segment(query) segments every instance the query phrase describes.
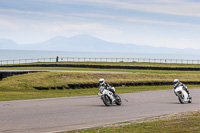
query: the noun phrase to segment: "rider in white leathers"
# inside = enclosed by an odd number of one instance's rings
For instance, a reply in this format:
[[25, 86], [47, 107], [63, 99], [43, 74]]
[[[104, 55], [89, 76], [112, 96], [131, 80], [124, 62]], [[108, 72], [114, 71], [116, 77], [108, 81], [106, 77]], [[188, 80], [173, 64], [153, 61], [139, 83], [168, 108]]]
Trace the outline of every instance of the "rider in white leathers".
[[[191, 98], [190, 94], [186, 86], [177, 79], [174, 79], [174, 91], [177, 87], [182, 86], [183, 86], [184, 90], [188, 93], [189, 98]], [[177, 95], [176, 92], [175, 94]]]
[[100, 87], [103, 87], [108, 90], [112, 92], [114, 97], [115, 95], [115, 90], [111, 88], [111, 86], [106, 82], [105, 81], [102, 77], [100, 80], [99, 78], [99, 83]]

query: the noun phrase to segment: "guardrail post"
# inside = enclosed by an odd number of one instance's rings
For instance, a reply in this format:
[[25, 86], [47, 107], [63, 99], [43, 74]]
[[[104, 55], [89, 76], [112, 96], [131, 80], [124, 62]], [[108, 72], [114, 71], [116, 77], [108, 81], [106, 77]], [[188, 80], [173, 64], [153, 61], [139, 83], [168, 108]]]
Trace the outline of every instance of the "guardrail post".
[[[89, 61], [93, 61], [97, 62], [97, 61], [101, 62], [105, 61], [106, 62], [137, 62], [141, 62], [158, 63], [171, 63], [190, 64], [200, 64], [200, 60], [192, 60], [176, 59], [157, 59], [141, 58], [88, 58], [82, 57], [84, 58], [78, 57], [63, 57], [65, 58], [60, 58], [62, 62], [63, 61], [72, 61], [76, 62], [85, 61], [83, 62]], [[7, 64], [13, 64], [20, 63], [18, 64], [25, 63], [33, 63], [34, 61], [37, 62], [53, 62], [55, 58], [37, 58], [35, 59], [25, 59], [9, 60], [0, 60], [0, 65]]]

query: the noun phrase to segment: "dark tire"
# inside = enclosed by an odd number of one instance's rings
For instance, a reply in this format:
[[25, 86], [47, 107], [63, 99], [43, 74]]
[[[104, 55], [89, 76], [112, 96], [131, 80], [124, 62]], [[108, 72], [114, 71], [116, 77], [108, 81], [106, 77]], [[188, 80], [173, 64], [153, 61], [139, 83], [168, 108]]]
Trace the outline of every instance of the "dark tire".
[[188, 102], [188, 103], [192, 103], [192, 97], [191, 97]]
[[182, 94], [178, 94], [178, 98], [181, 104], [184, 104], [184, 96]]
[[115, 95], [116, 101], [115, 100], [116, 105], [120, 106], [122, 102], [121, 103], [121, 98], [117, 95]]
[[108, 95], [103, 95], [102, 98], [103, 101], [106, 106], [110, 106], [112, 101], [111, 100]]

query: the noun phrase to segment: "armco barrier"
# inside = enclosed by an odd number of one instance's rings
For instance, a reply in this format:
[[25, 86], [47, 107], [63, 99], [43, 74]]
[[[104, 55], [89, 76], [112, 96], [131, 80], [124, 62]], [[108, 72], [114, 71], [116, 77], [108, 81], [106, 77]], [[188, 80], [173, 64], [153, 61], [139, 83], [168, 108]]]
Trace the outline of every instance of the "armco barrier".
[[0, 71], [0, 80], [4, 79], [2, 78], [7, 78], [7, 77], [15, 75], [19, 75], [31, 73], [40, 72], [48, 72], [46, 71], [22, 71], [18, 70], [20, 71], [10, 71], [4, 72], [6, 71]]
[[70, 67], [87, 68], [92, 68], [109, 69], [134, 69], [151, 70], [169, 70], [186, 71], [200, 71], [200, 68], [195, 68], [183, 67], [185, 68], [181, 67], [153, 67], [137, 66], [118, 66], [102, 65], [84, 65], [68, 64], [37, 64], [33, 65], [8, 65], [0, 66], [1, 67]]
[[[93, 88], [98, 88], [99, 86], [99, 84], [97, 83], [84, 83], [80, 84], [68, 84], [68, 86], [66, 85], [67, 86], [55, 87], [34, 87], [35, 89], [42, 90], [54, 89], [58, 88], [57, 89], [61, 88], [64, 89], [62, 88], [69, 89], [78, 89]], [[126, 86], [153, 86], [168, 85], [173, 85], [173, 82], [126, 82], [124, 83], [110, 83], [110, 85], [115, 87]], [[192, 85], [200, 85], [200, 81], [187, 81], [182, 83], [185, 83], [183, 84], [189, 85], [187, 84]], [[173, 86], [172, 87], [173, 89]]]

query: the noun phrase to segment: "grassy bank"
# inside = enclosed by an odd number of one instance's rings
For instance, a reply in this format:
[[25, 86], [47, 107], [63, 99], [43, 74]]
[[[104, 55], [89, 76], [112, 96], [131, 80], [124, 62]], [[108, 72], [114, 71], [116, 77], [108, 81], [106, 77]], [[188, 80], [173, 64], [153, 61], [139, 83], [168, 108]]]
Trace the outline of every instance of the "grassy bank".
[[181, 133], [186, 132], [195, 133], [200, 132], [200, 111], [196, 111], [194, 112], [187, 112], [178, 114], [170, 115], [163, 117], [155, 119], [148, 119], [139, 121], [123, 123], [116, 125], [115, 125], [108, 127], [103, 127], [88, 129], [72, 131], [67, 132], [70, 133], [92, 133], [96, 132], [101, 133]]
[[40, 72], [38, 73], [32, 73], [21, 75], [17, 75], [6, 78], [1, 81], [0, 82], [0, 90], [30, 90], [34, 88], [35, 87], [49, 87], [68, 86], [68, 84], [89, 83], [98, 83], [99, 78], [104, 78], [107, 82], [111, 83], [122, 82], [144, 82], [149, 81], [147, 82], [156, 81], [168, 81], [172, 82], [176, 78], [180, 79], [182, 81], [200, 81], [200, 74], [193, 74], [195, 73], [189, 74], [170, 74], [150, 73], [87, 73], [67, 72]]

